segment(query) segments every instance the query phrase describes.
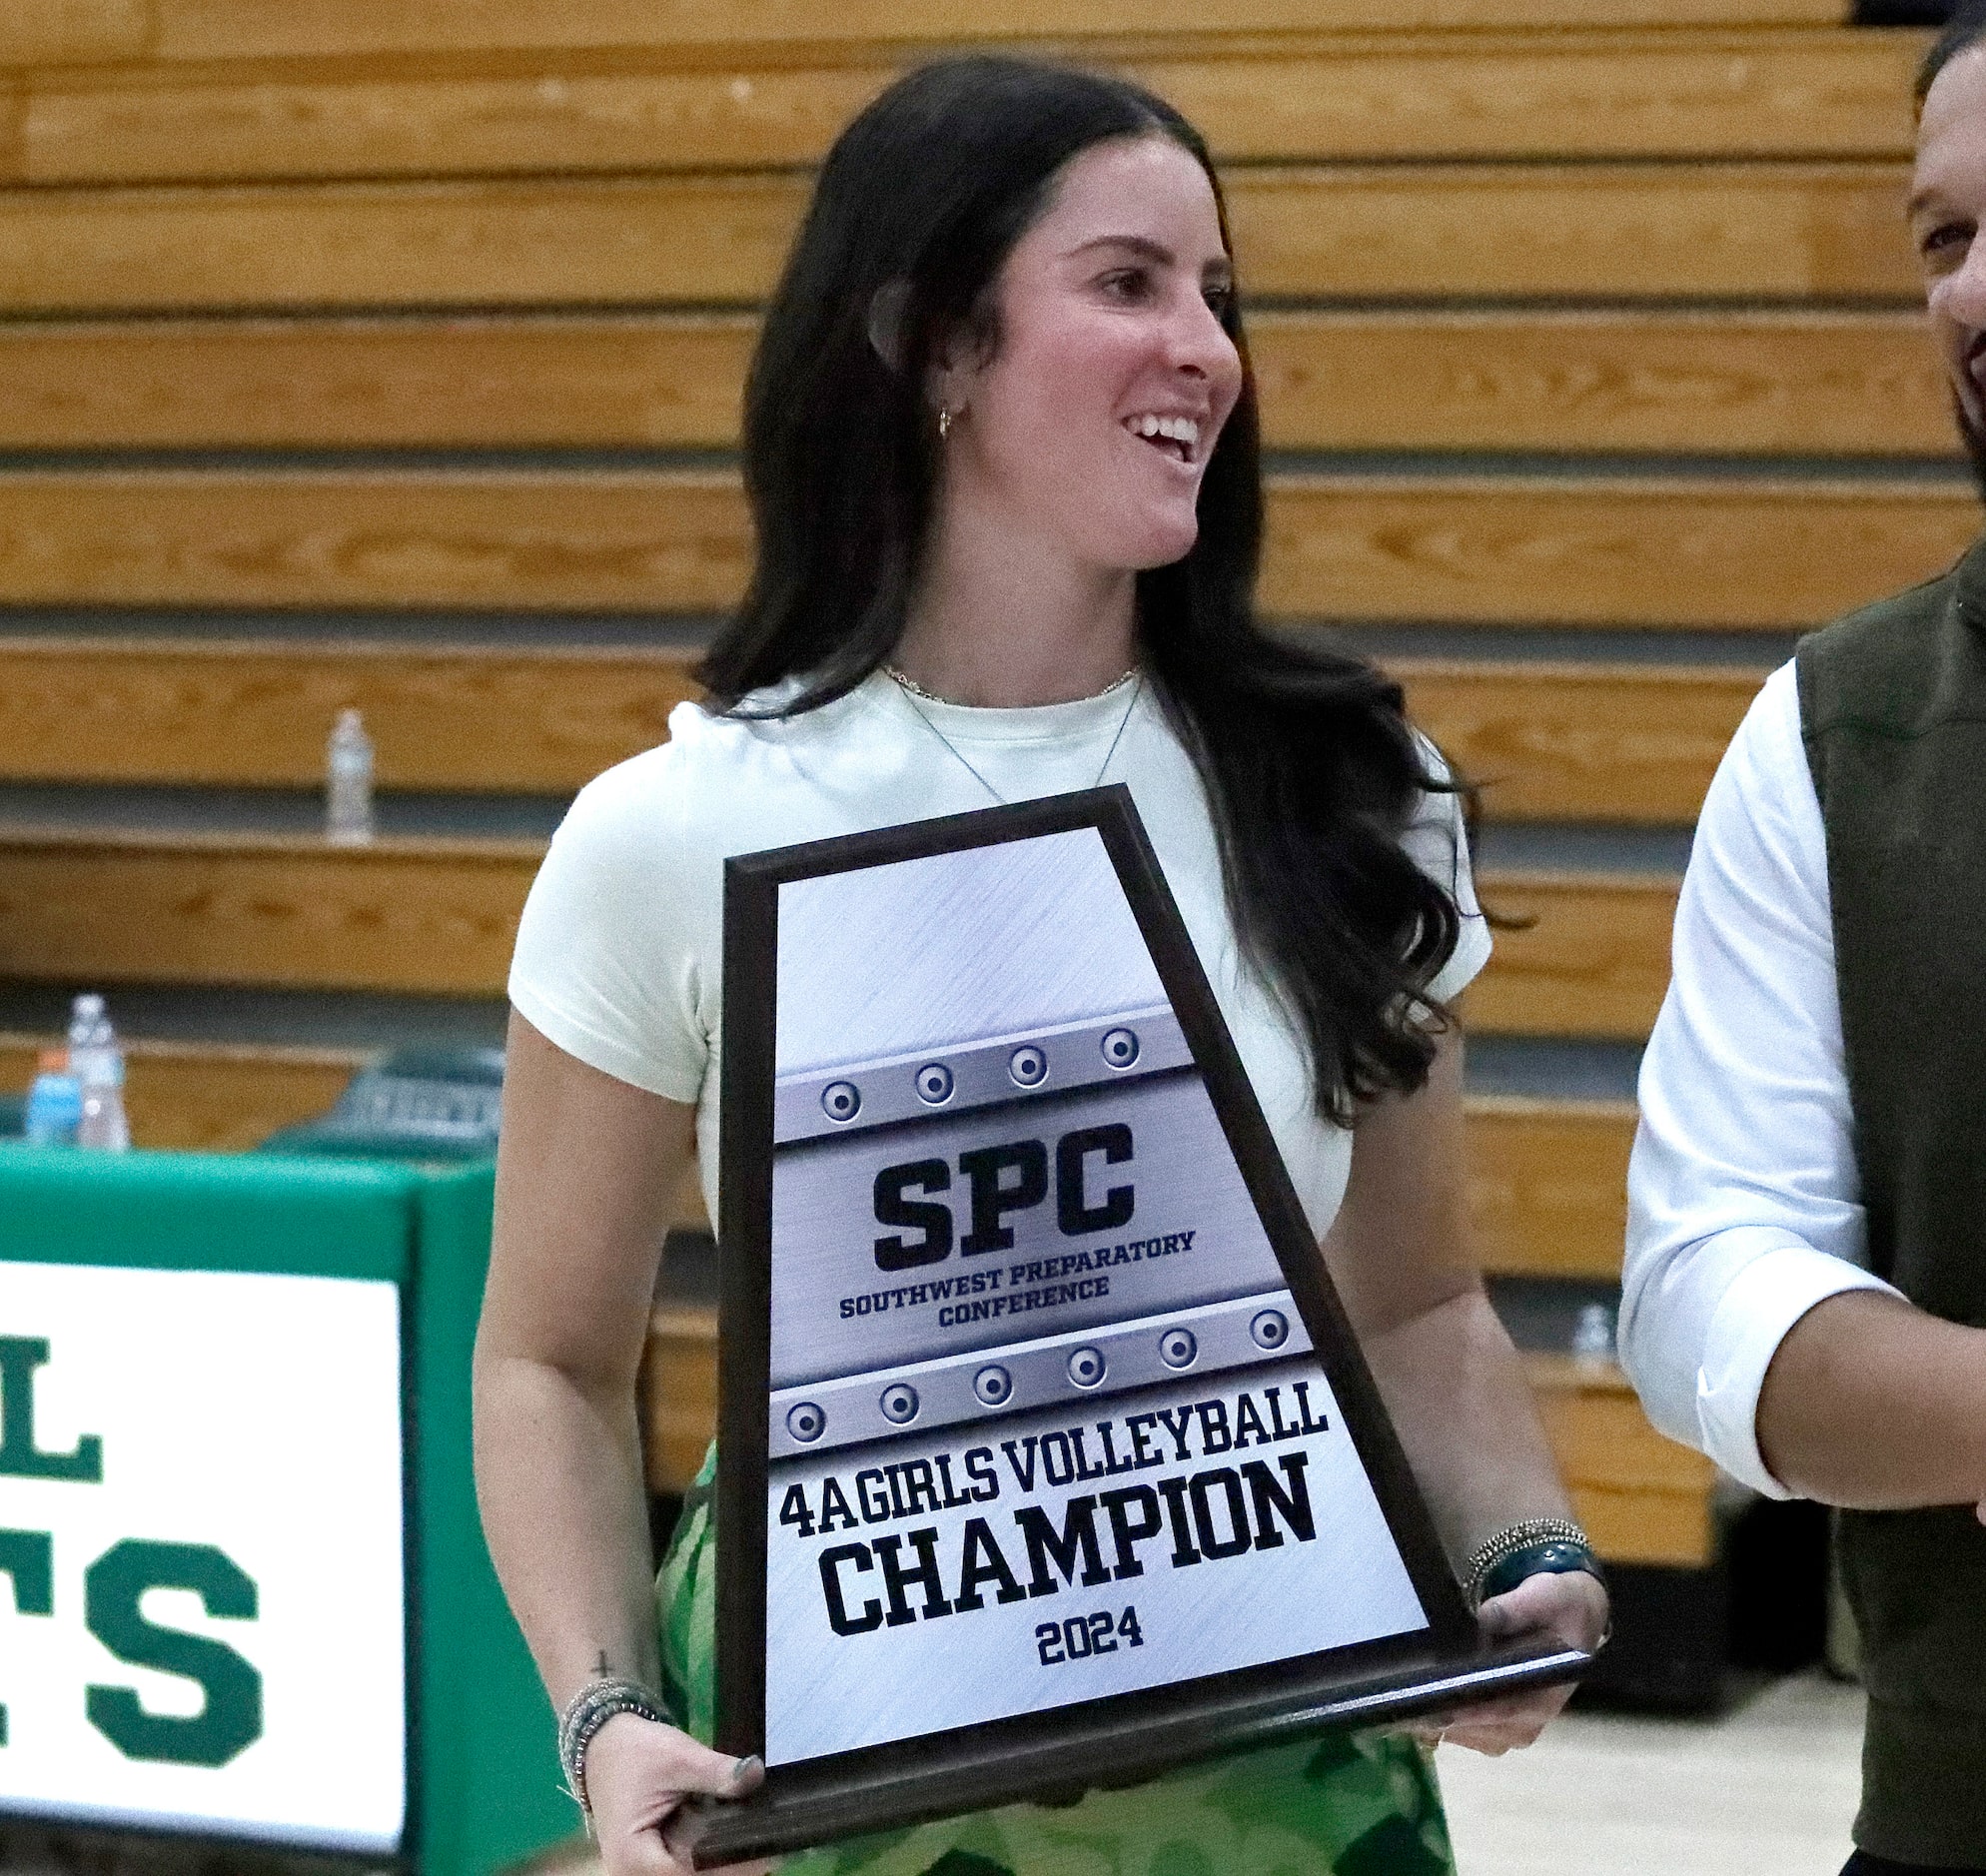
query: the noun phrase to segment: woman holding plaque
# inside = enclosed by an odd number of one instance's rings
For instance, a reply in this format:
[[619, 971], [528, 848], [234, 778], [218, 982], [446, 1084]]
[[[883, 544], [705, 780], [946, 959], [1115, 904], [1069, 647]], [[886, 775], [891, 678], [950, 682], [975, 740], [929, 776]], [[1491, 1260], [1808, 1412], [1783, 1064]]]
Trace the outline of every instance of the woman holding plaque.
[[[959, 59], [908, 76], [862, 113], [832, 150], [766, 323], [747, 389], [744, 470], [760, 547], [749, 593], [701, 666], [707, 700], [675, 711], [670, 742], [599, 777], [574, 803], [534, 887], [518, 937], [496, 1241], [478, 1359], [479, 1482], [493, 1555], [564, 1723], [563, 1756], [612, 1876], [684, 1869], [678, 1810], [687, 1794], [745, 1795], [759, 1768], [709, 1751], [712, 1574], [705, 1466], [655, 1588], [650, 1583], [633, 1395], [660, 1242], [692, 1150], [714, 1205], [723, 861], [727, 856], [1118, 781], [1130, 789], [1448, 1549], [1493, 1635], [1541, 1632], [1589, 1648], [1605, 1626], [1606, 1595], [1556, 1479], [1514, 1356], [1484, 1295], [1464, 1230], [1462, 1040], [1447, 1007], [1488, 958], [1454, 787], [1390, 681], [1362, 661], [1265, 634], [1252, 611], [1262, 518], [1257, 422], [1219, 187], [1200, 137], [1163, 101], [1118, 80], [1011, 60]], [[1447, 1835], [1425, 1745], [1398, 1733], [1339, 1733], [1247, 1753], [1055, 1810], [1023, 1805], [806, 1854], [788, 1869], [923, 1872], [1450, 1870]], [[1546, 1689], [1448, 1715], [1447, 1737], [1491, 1753], [1530, 1741], [1564, 1696]]]

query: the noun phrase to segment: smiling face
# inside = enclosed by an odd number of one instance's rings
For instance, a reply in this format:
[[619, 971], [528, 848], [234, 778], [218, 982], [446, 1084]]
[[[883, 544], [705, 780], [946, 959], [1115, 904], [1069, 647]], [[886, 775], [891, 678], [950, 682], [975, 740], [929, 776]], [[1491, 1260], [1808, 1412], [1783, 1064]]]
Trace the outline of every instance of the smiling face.
[[1960, 424], [1976, 467], [1986, 480], [1986, 243], [1978, 237], [1986, 215], [1986, 46], [1975, 46], [1952, 59], [1938, 75], [1926, 97], [1921, 119], [1910, 212], [1910, 230], [1925, 281], [1931, 329], [1952, 386]]
[[990, 358], [963, 357], [936, 376], [932, 396], [957, 415], [944, 451], [944, 500], [956, 517], [1012, 536], [1016, 550], [1063, 555], [1085, 570], [1121, 571], [1165, 565], [1186, 555], [1197, 537], [1196, 499], [1208, 460], [1243, 387], [1242, 361], [1219, 320], [1233, 286], [1210, 180], [1191, 154], [1168, 139], [1152, 136], [1093, 145], [1065, 166], [1048, 207], [1011, 250], [993, 288], [999, 338]]

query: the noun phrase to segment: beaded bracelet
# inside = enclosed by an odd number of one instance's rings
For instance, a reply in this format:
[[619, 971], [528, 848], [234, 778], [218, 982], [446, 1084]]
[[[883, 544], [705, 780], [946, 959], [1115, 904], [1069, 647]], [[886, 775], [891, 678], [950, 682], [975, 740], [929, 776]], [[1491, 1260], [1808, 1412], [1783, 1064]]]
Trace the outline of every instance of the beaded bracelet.
[[1465, 1566], [1464, 1579], [1472, 1608], [1511, 1589], [1532, 1574], [1584, 1571], [1604, 1583], [1604, 1573], [1582, 1529], [1569, 1519], [1535, 1517], [1512, 1524], [1478, 1547]]
[[669, 1722], [652, 1694], [635, 1682], [618, 1676], [601, 1676], [583, 1686], [566, 1705], [559, 1718], [558, 1753], [567, 1789], [580, 1809], [589, 1833], [592, 1827], [592, 1814], [585, 1787], [585, 1758], [591, 1741], [608, 1720], [622, 1713], [632, 1713], [659, 1724]]

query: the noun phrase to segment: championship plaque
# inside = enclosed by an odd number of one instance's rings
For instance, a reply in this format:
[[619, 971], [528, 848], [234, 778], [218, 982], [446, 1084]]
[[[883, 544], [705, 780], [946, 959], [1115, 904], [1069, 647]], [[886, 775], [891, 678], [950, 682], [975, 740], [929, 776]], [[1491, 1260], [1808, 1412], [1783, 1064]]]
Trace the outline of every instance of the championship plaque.
[[1367, 1724], [1580, 1670], [1588, 1656], [1551, 1641], [1486, 1645], [1459, 1589], [1127, 790], [1112, 787], [730, 859], [725, 884], [716, 1745], [767, 1762], [760, 1793], [711, 1810], [694, 1854], [704, 1867], [1012, 1801], [1138, 1781], [1174, 1764], [1336, 1723]]

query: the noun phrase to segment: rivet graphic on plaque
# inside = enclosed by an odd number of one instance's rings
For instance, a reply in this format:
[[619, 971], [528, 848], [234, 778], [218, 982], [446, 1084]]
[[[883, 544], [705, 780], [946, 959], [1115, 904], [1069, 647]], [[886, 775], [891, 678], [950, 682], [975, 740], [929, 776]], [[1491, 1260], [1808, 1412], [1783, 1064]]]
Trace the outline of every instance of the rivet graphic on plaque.
[[821, 1105], [828, 1118], [837, 1122], [845, 1122], [855, 1118], [861, 1104], [859, 1091], [852, 1082], [838, 1081], [828, 1085], [821, 1093]]
[[1094, 1388], [1102, 1382], [1106, 1373], [1106, 1361], [1102, 1353], [1093, 1347], [1085, 1346], [1072, 1351], [1067, 1361], [1067, 1371], [1070, 1381], [1079, 1388], [1087, 1389]]
[[823, 1410], [814, 1403], [804, 1402], [793, 1406], [786, 1417], [787, 1429], [793, 1438], [802, 1442], [810, 1442], [818, 1438], [825, 1429], [826, 1417]]
[[880, 1409], [885, 1418], [896, 1424], [906, 1423], [915, 1417], [919, 1408], [919, 1398], [915, 1389], [907, 1384], [897, 1383], [885, 1389], [880, 1399]]
[[991, 1407], [1001, 1406], [1010, 1398], [1012, 1391], [1012, 1380], [1008, 1370], [998, 1365], [989, 1365], [976, 1375], [973, 1384], [975, 1395], [982, 1404]]
[[1288, 1339], [1289, 1329], [1286, 1317], [1279, 1311], [1271, 1309], [1260, 1312], [1251, 1322], [1250, 1331], [1253, 1340], [1266, 1351], [1282, 1347]]
[[1121, 1070], [1134, 1065], [1141, 1049], [1136, 1033], [1126, 1027], [1108, 1031], [1100, 1042], [1101, 1052], [1108, 1066]]
[[1183, 1327], [1176, 1327], [1162, 1334], [1159, 1343], [1159, 1351], [1162, 1361], [1171, 1368], [1184, 1369], [1192, 1365], [1197, 1355], [1197, 1340], [1191, 1331]]
[[916, 1091], [920, 1099], [930, 1105], [941, 1105], [950, 1098], [954, 1088], [954, 1079], [951, 1071], [941, 1063], [930, 1063], [919, 1069], [915, 1078]]
[[1010, 1077], [1018, 1087], [1034, 1087], [1046, 1079], [1049, 1064], [1043, 1051], [1032, 1045], [1024, 1045], [1013, 1052], [1009, 1064]]

